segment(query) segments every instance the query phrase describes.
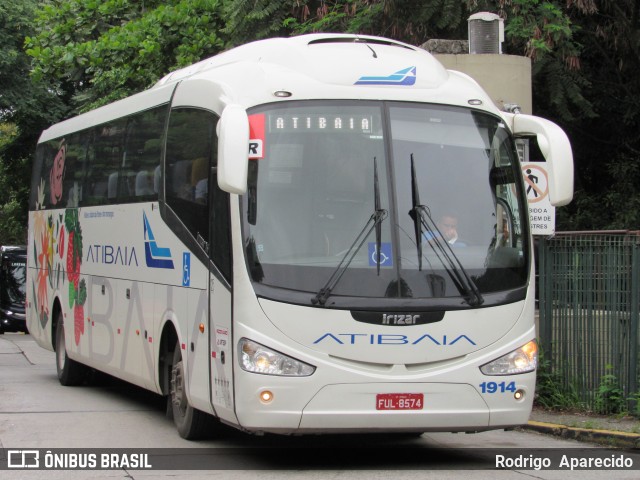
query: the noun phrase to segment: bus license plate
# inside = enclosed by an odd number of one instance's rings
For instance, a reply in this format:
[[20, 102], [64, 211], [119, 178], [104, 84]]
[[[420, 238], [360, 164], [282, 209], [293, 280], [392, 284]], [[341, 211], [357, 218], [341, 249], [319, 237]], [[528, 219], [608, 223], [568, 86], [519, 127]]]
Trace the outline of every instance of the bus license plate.
[[387, 394], [376, 394], [376, 410], [419, 410], [423, 409], [424, 403], [424, 397], [422, 393], [391, 393]]

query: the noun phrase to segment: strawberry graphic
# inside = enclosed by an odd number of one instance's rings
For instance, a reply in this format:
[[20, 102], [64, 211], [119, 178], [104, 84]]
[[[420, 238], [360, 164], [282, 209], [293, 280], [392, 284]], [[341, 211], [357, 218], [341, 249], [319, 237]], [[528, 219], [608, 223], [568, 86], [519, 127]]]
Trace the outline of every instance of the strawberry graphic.
[[87, 295], [86, 280], [80, 280], [80, 274], [82, 258], [82, 233], [77, 210], [68, 208], [65, 212], [65, 225], [67, 232], [67, 257], [66, 261], [67, 275], [69, 282], [69, 307], [73, 309], [74, 317], [74, 329], [76, 346], [78, 345], [81, 337], [84, 333], [84, 306]]
[[74, 241], [75, 235], [73, 231], [70, 231], [68, 235], [67, 260], [67, 273], [69, 281], [73, 283], [77, 289], [77, 284], [79, 277], [79, 261], [77, 261], [76, 254], [74, 247]]
[[81, 335], [84, 333], [84, 309], [83, 305], [76, 305], [74, 308], [74, 324], [75, 340], [77, 346], [80, 340]]

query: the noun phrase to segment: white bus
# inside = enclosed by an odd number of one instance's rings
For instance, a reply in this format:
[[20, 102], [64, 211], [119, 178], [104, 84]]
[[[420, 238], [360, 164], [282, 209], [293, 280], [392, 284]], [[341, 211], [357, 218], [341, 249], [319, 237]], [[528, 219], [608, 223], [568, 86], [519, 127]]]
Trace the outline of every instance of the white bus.
[[514, 141], [515, 136], [535, 136], [546, 157], [551, 203], [562, 206], [573, 197], [572, 152], [563, 130], [545, 119], [501, 112], [469, 76], [444, 69], [430, 54], [416, 47], [383, 38], [332, 34], [316, 34], [250, 43], [167, 75], [149, 90], [50, 127], [40, 137], [34, 166], [29, 220], [27, 302], [28, 329], [40, 345], [56, 352], [58, 378], [63, 385], [80, 384], [87, 369], [97, 369], [163, 395], [181, 436], [192, 439], [213, 432], [221, 422], [249, 432], [287, 434], [392, 431], [401, 432], [456, 431], [472, 432], [509, 427], [527, 422], [534, 394], [537, 353], [534, 324], [534, 277], [526, 198]]

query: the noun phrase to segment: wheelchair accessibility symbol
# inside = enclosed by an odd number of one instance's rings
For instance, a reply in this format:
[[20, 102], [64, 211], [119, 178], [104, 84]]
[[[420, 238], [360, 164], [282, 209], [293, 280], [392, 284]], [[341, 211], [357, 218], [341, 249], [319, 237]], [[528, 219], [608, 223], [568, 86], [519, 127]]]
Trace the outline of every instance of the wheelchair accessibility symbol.
[[183, 266], [182, 273], [183, 271], [182, 285], [185, 286], [190, 286], [190, 266], [191, 268], [190, 261], [190, 253], [188, 252], [183, 252]]
[[[380, 249], [380, 265], [383, 267], [389, 267], [393, 266], [393, 262], [392, 253], [391, 243], [387, 243], [383, 242]], [[369, 266], [373, 267], [377, 266], [377, 251], [375, 242], [368, 243], [369, 262]]]

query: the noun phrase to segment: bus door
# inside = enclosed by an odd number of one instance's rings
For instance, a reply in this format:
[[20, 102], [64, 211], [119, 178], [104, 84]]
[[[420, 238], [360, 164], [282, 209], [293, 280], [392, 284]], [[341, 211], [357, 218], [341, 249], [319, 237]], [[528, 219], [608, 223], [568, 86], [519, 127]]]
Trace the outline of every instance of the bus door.
[[229, 194], [219, 189], [217, 179], [217, 144], [213, 147], [211, 167], [209, 173], [209, 183], [208, 196], [210, 225], [209, 244], [210, 271], [209, 276], [209, 328], [211, 352], [211, 400], [217, 415], [221, 418], [237, 423], [234, 411], [233, 388], [232, 325], [231, 254], [230, 209]]
[[[221, 418], [233, 416], [231, 348], [231, 264], [229, 222], [229, 195], [218, 189], [215, 169], [217, 164], [217, 148], [216, 127], [219, 117], [207, 109], [180, 106], [172, 108], [167, 136], [165, 197], [169, 206], [179, 219], [176, 223], [185, 226], [177, 229], [179, 237], [189, 246], [190, 252], [184, 252], [182, 261], [183, 275], [182, 284], [192, 297], [186, 300], [189, 320], [187, 329], [188, 341], [187, 353], [190, 400], [194, 407], [207, 411], [210, 405]], [[188, 96], [194, 90], [179, 87], [174, 98], [174, 104], [186, 101], [181, 95]], [[199, 277], [201, 267], [206, 278]]]

